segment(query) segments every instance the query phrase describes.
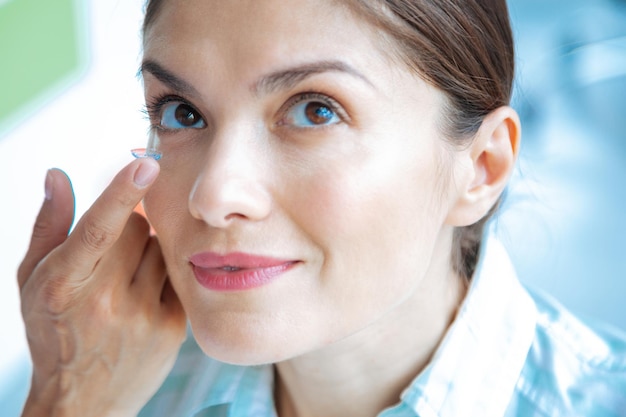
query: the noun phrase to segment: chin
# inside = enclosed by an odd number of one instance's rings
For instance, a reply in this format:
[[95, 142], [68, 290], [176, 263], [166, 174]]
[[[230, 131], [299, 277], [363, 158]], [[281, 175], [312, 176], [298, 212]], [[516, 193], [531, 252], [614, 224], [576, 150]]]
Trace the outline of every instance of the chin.
[[263, 346], [257, 343], [253, 343], [242, 346], [230, 343], [222, 344], [216, 344], [211, 341], [196, 337], [196, 341], [202, 350], [207, 356], [224, 363], [242, 366], [254, 366], [278, 363], [293, 358], [294, 354], [289, 355], [285, 352], [278, 352], [270, 347]]
[[225, 325], [218, 328], [208, 328], [204, 326], [194, 326], [192, 321], [191, 328], [197, 344], [206, 355], [221, 362], [236, 365], [248, 366], [270, 364], [288, 360], [307, 351], [307, 341], [298, 335], [284, 336], [284, 333], [269, 329], [265, 326], [258, 326], [250, 325], [246, 326], [236, 325], [231, 326]]

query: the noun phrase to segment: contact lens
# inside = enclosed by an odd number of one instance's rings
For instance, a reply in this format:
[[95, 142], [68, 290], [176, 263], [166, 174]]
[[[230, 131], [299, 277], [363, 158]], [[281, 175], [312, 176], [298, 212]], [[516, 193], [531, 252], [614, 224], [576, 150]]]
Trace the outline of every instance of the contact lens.
[[156, 160], [161, 160], [162, 154], [159, 150], [160, 141], [156, 132], [152, 130], [149, 135], [148, 143], [146, 148], [136, 148], [131, 150], [131, 154], [136, 158], [152, 158]]

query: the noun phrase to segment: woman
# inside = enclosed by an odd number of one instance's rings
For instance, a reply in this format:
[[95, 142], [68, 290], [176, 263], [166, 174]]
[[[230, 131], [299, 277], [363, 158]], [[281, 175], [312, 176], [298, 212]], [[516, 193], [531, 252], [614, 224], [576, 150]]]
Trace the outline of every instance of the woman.
[[[513, 47], [505, 1], [250, 1], [152, 0], [147, 4], [142, 68], [152, 135], [147, 155], [125, 167], [67, 237], [72, 218], [73, 198], [67, 177], [53, 169], [46, 178], [46, 199], [35, 225], [31, 246], [18, 272], [34, 372], [24, 415], [116, 415], [213, 416], [442, 416], [623, 415], [626, 404], [626, 347], [622, 339], [596, 335], [550, 301], [529, 294], [519, 284], [498, 242], [481, 242], [482, 227], [500, 198], [512, 171], [519, 148], [520, 126], [516, 112], [508, 106], [513, 76]], [[150, 235], [148, 222], [131, 211], [141, 200], [158, 239]], [[193, 336], [178, 353], [188, 322]]]

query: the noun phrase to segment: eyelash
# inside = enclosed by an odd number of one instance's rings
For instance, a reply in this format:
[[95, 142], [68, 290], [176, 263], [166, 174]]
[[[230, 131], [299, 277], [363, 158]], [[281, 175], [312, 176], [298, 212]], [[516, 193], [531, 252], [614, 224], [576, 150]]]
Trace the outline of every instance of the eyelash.
[[[300, 103], [306, 101], [318, 101], [323, 104], [328, 106], [339, 118], [343, 122], [349, 121], [349, 118], [346, 112], [336, 99], [327, 94], [318, 92], [303, 92], [305, 93], [300, 93], [293, 96], [283, 105], [283, 110], [281, 112], [281, 117], [277, 125], [285, 125], [284, 119], [290, 110]], [[331, 125], [321, 125], [315, 128], [323, 128]]]
[[[284, 119], [290, 110], [300, 103], [306, 101], [318, 101], [329, 107], [339, 118], [343, 122], [349, 121], [349, 117], [341, 105], [331, 96], [327, 94], [318, 92], [306, 92], [299, 93], [291, 97], [283, 106], [283, 110], [281, 110], [281, 117], [277, 123], [278, 127], [286, 125]], [[172, 102], [179, 102], [188, 106], [198, 113], [203, 120], [206, 120], [195, 107], [189, 101], [178, 95], [164, 94], [155, 97], [147, 101], [143, 110], [151, 124], [151, 128], [157, 130], [166, 132], [171, 130], [161, 125], [161, 120], [163, 107]], [[328, 126], [322, 125], [316, 128], [322, 128]]]
[[163, 108], [169, 103], [174, 102], [179, 102], [191, 108], [200, 115], [200, 116], [204, 121], [204, 118], [196, 108], [196, 107], [187, 100], [180, 96], [169, 94], [165, 94], [154, 97], [153, 99], [147, 100], [143, 110], [151, 124], [151, 128], [157, 130], [166, 132], [170, 130], [176, 130], [174, 129], [169, 129], [161, 125], [161, 120]]

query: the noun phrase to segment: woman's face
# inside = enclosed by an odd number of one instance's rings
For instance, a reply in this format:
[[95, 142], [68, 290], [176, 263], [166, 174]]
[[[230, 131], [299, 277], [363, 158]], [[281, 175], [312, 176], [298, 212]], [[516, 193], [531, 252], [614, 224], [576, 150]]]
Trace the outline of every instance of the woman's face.
[[450, 227], [444, 224], [451, 204], [446, 163], [451, 158], [437, 125], [442, 107], [442, 94], [390, 59], [376, 31], [336, 2], [299, 0], [232, 1], [168, 0], [146, 35], [143, 71], [146, 97], [152, 123], [158, 125], [162, 172], [145, 201], [145, 209], [159, 238], [173, 285], [186, 310], [196, 339], [207, 354], [228, 362], [245, 363], [274, 362], [320, 348], [358, 332], [396, 308], [422, 287], [435, 263], [448, 262]]

